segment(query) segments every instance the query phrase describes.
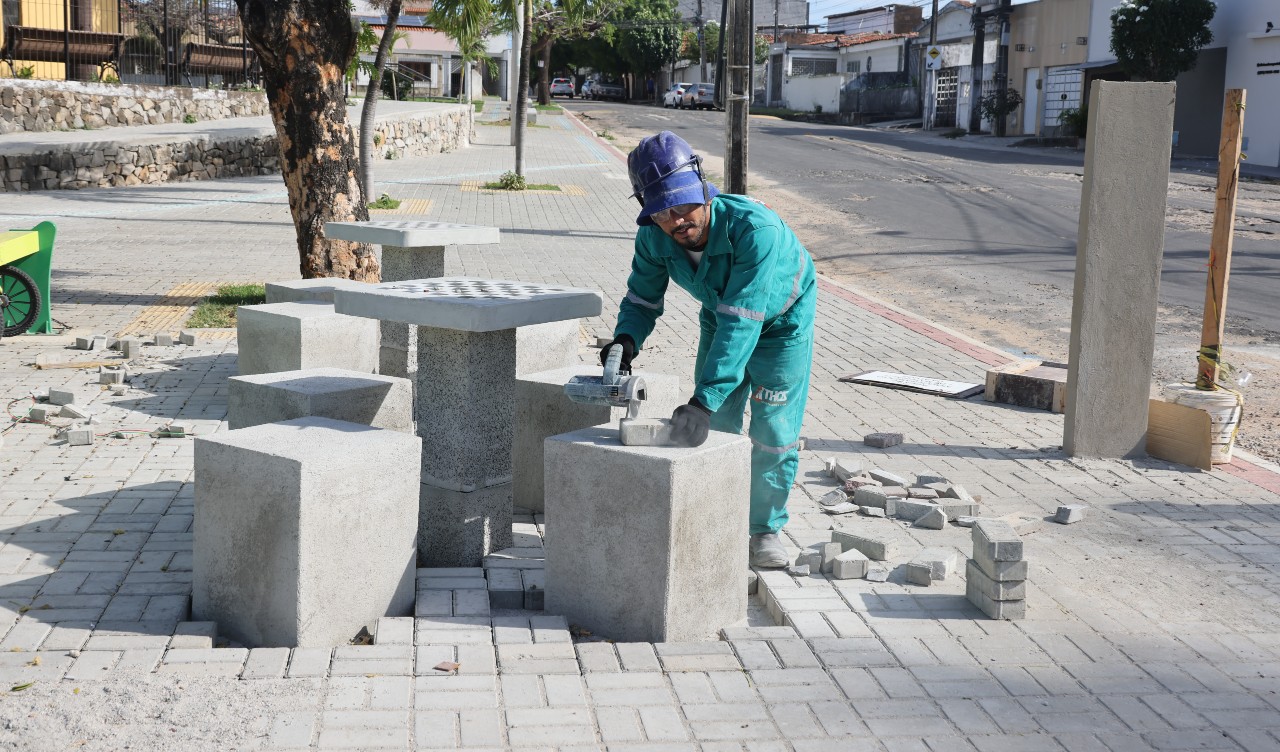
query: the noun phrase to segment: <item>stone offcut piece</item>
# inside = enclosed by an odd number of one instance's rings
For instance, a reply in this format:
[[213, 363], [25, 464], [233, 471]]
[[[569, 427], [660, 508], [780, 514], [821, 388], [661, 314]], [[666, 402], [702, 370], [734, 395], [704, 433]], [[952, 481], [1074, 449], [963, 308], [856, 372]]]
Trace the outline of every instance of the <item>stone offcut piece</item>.
[[[666, 642], [716, 639], [717, 632], [746, 618], [747, 599], [741, 573], [748, 568], [748, 500], [750, 493], [750, 442], [746, 437], [713, 431], [703, 445], [694, 448], [622, 447], [612, 426], [600, 426], [549, 438], [546, 442], [546, 609], [603, 637], [620, 641]], [[610, 477], [609, 493], [601, 493], [601, 477]]]
[[318, 417], [311, 417], [202, 436], [195, 443], [192, 612], [194, 619], [218, 622], [220, 633], [249, 647], [332, 647], [345, 644], [364, 628], [373, 630], [379, 617], [412, 615], [414, 604], [414, 561], [420, 440], [412, 435]]

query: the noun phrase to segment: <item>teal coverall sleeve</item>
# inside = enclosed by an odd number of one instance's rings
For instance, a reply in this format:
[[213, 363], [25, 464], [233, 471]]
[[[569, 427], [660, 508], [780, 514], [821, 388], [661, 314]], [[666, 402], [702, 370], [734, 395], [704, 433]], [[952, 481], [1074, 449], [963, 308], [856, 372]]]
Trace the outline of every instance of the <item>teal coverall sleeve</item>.
[[631, 272], [627, 284], [627, 292], [620, 305], [618, 320], [615, 329], [615, 337], [624, 334], [630, 335], [639, 351], [653, 330], [657, 320], [664, 312], [664, 296], [669, 283], [669, 275], [666, 265], [647, 245], [644, 239], [645, 232], [639, 232], [636, 238]]
[[765, 320], [769, 315], [770, 284], [778, 284], [776, 267], [779, 254], [775, 250], [780, 240], [778, 227], [756, 225], [739, 237], [730, 239], [734, 247], [734, 260], [725, 291], [715, 308], [716, 330], [693, 395], [710, 410], [716, 411], [743, 380], [747, 363], [755, 349]]

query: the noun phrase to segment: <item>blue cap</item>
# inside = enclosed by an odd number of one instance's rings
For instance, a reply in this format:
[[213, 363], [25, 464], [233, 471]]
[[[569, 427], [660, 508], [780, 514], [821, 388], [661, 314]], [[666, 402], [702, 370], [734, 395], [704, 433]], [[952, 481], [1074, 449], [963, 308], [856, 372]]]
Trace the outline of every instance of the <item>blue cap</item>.
[[720, 193], [713, 184], [706, 182], [701, 170], [701, 158], [693, 153], [688, 143], [671, 131], [664, 131], [642, 140], [628, 156], [629, 175], [635, 197], [639, 199], [643, 207], [636, 220], [639, 226], [653, 225], [650, 215], [675, 206], [687, 204], [702, 204]]

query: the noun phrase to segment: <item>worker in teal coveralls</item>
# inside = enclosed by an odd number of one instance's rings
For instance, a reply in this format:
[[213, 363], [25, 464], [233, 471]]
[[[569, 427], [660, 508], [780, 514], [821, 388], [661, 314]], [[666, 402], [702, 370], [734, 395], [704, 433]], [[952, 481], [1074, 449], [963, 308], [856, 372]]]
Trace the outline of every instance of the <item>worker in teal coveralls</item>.
[[675, 410], [671, 423], [675, 440], [694, 447], [705, 442], [709, 429], [740, 434], [747, 400], [751, 402], [749, 434], [751, 441], [750, 556], [753, 567], [782, 567], [789, 561], [778, 534], [788, 520], [787, 499], [798, 468], [798, 448], [811, 368], [816, 296], [815, 268], [809, 253], [776, 213], [747, 196], [721, 194], [703, 176], [701, 160], [684, 140], [667, 130], [642, 140], [628, 158], [630, 180], [643, 209], [638, 215], [634, 257], [613, 340], [602, 349], [601, 358], [613, 344], [623, 345], [623, 368], [627, 370], [664, 311], [663, 298], [671, 280], [702, 303], [693, 399]]

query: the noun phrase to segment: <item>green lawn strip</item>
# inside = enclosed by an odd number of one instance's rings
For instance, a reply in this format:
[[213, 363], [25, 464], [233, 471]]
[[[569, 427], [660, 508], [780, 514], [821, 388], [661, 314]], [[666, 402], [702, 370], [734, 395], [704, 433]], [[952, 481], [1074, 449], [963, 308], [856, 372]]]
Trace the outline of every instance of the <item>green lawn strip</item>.
[[393, 210], [399, 208], [402, 202], [392, 198], [386, 194], [382, 194], [377, 200], [368, 204], [368, 209], [385, 210]]
[[260, 284], [229, 284], [220, 286], [215, 294], [198, 304], [186, 324], [186, 328], [229, 328], [236, 326], [236, 307], [243, 305], [256, 305], [265, 303], [265, 286]]

